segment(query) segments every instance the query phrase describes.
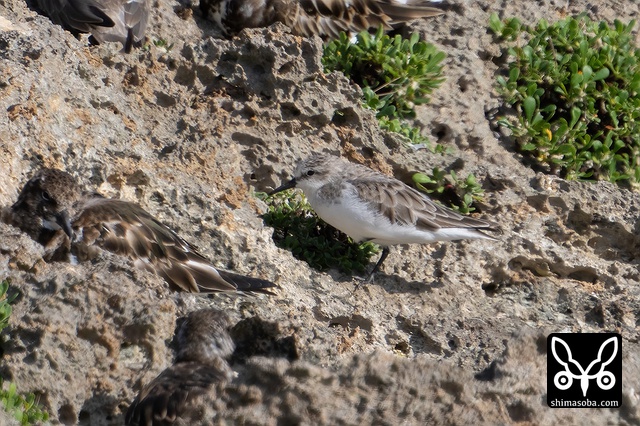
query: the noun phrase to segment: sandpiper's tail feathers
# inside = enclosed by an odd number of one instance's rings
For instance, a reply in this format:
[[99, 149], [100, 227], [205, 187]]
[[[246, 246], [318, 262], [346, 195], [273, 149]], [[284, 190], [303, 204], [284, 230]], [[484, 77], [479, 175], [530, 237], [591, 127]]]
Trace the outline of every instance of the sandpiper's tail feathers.
[[450, 228], [457, 228], [472, 229], [478, 231], [495, 231], [499, 229], [495, 223], [483, 219], [462, 215], [456, 212], [437, 205], [437, 212], [435, 217], [424, 216], [418, 216], [417, 224], [419, 227]]
[[[208, 260], [195, 251], [187, 251], [182, 247], [178, 246], [172, 248], [168, 247], [166, 260], [158, 259], [154, 265], [138, 265], [148, 269], [155, 270], [174, 287], [181, 290], [196, 293], [235, 292], [274, 294], [267, 289], [277, 287], [270, 281], [219, 270], [211, 265]], [[140, 259], [136, 263], [140, 263]]]
[[500, 229], [495, 223], [482, 219], [461, 215], [456, 212], [443, 208], [439, 205], [436, 205], [437, 212], [435, 216], [427, 215], [418, 215], [417, 220], [415, 224], [418, 229], [429, 230], [440, 230], [448, 235], [448, 240], [469, 239], [484, 239], [498, 241], [498, 239], [485, 233], [484, 231], [497, 231]]
[[382, 11], [391, 18], [390, 25], [395, 25], [416, 19], [437, 16], [442, 14], [445, 12], [443, 2], [431, 1], [413, 1], [401, 2], [397, 0], [376, 0]]
[[489, 235], [482, 231], [497, 231], [498, 229], [494, 227], [486, 227], [484, 228], [476, 228], [474, 229], [476, 236], [473, 238], [478, 239], [483, 239], [493, 241], [499, 241], [500, 239], [493, 236]]
[[156, 266], [167, 281], [183, 290], [196, 293], [233, 292], [258, 293], [273, 294], [269, 289], [277, 285], [267, 280], [245, 276], [238, 274], [220, 270], [212, 266], [209, 261], [197, 252], [185, 250], [184, 246], [177, 246], [168, 252], [168, 262], [159, 261]]
[[224, 271], [218, 271], [220, 275], [224, 280], [233, 284], [237, 289], [237, 291], [249, 293], [261, 293], [273, 295], [273, 289], [277, 288], [276, 284], [267, 280], [245, 276], [230, 272]]

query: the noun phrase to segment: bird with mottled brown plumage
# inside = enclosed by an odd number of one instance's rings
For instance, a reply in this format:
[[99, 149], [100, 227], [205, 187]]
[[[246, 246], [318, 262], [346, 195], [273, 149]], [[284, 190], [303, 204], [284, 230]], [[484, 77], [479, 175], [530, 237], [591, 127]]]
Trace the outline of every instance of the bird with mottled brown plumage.
[[150, 0], [36, 0], [38, 6], [54, 23], [62, 26], [76, 36], [83, 32], [92, 34], [91, 42], [96, 45], [105, 42], [122, 42], [124, 52], [129, 53], [133, 47], [141, 44], [144, 38], [150, 11]]
[[47, 260], [62, 260], [67, 259], [82, 261], [96, 258], [103, 249], [131, 259], [136, 267], [151, 271], [163, 277], [174, 290], [198, 293], [225, 292], [256, 292], [269, 293], [276, 285], [270, 281], [245, 276], [217, 269], [190, 244], [135, 203], [122, 200], [106, 198], [94, 192], [85, 192], [71, 175], [61, 170], [44, 168], [27, 182], [4, 220], [21, 229], [44, 246]]
[[174, 364], [165, 370], [153, 380], [143, 387], [127, 411], [124, 423], [129, 426], [149, 426], [174, 424], [179, 420], [190, 405], [196, 402], [198, 397], [211, 392], [216, 385], [223, 385], [233, 379], [233, 372], [226, 361], [233, 353], [235, 346], [228, 332], [230, 320], [227, 314], [215, 309], [203, 309], [189, 314], [179, 327], [176, 337], [177, 354]]
[[325, 38], [337, 38], [341, 32], [354, 33], [370, 29], [376, 29], [381, 26], [388, 30], [410, 20], [436, 16], [443, 13], [443, 5], [442, 1], [416, 0], [408, 0], [404, 2], [400, 0], [200, 0], [200, 8], [206, 18], [218, 24], [225, 33], [232, 34], [246, 28], [266, 27], [279, 21], [290, 28], [294, 34], [305, 36], [318, 35]]

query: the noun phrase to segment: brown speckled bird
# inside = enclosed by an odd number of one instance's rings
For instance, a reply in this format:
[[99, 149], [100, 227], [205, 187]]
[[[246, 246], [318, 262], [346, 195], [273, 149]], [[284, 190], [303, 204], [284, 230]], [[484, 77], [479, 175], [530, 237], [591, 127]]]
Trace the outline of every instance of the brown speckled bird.
[[102, 249], [130, 258], [137, 267], [155, 272], [166, 280], [173, 289], [197, 293], [244, 291], [269, 293], [275, 284], [269, 281], [218, 270], [191, 245], [136, 204], [122, 200], [105, 198], [95, 193], [85, 193], [71, 175], [61, 170], [44, 168], [28, 181], [8, 215], [8, 222], [26, 232], [33, 238], [45, 246], [47, 260], [75, 259], [80, 261], [95, 258]]
[[127, 411], [124, 423], [129, 426], [147, 426], [171, 424], [180, 418], [189, 403], [199, 396], [210, 391], [215, 384], [223, 384], [233, 379], [233, 372], [226, 361], [234, 351], [234, 344], [228, 332], [230, 320], [226, 313], [213, 309], [204, 309], [190, 313], [180, 326], [176, 336], [177, 355], [174, 364], [165, 370], [142, 389]]
[[148, 20], [150, 8], [150, 0], [36, 0], [39, 8], [48, 15], [53, 22], [64, 27], [76, 36], [81, 33], [92, 33], [91, 43], [96, 44], [104, 42], [122, 42], [124, 52], [129, 53], [133, 46], [142, 44]]
[[439, 15], [443, 13], [441, 1], [417, 0], [408, 0], [404, 2], [400, 0], [200, 0], [200, 8], [206, 18], [218, 24], [225, 33], [232, 34], [244, 28], [266, 27], [279, 21], [292, 29], [293, 34], [305, 36], [319, 35], [328, 38], [337, 38], [341, 32], [354, 33], [369, 29], [375, 29], [381, 26], [388, 30], [410, 20]]

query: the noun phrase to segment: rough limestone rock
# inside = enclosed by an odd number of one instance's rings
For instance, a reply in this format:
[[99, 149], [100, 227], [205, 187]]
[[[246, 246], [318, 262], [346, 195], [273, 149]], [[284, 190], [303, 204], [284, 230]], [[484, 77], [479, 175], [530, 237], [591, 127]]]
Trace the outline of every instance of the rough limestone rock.
[[[229, 41], [196, 11], [167, 0], [156, 1], [148, 29], [149, 47], [122, 56], [116, 43], [90, 47], [33, 10], [23, 0], [0, 0], [0, 207], [11, 206], [25, 181], [41, 166], [61, 167], [101, 194], [137, 202], [196, 246], [218, 266], [276, 281], [281, 288], [274, 297], [197, 296], [171, 293], [161, 278], [134, 268], [128, 261], [106, 253], [92, 264], [44, 263], [42, 247], [13, 227], [0, 223], [0, 278], [8, 278], [19, 295], [5, 337], [0, 373], [22, 391], [36, 393], [55, 424], [117, 425], [140, 388], [173, 362], [172, 338], [177, 317], [205, 305], [227, 310], [237, 324], [233, 334], [240, 349], [232, 362], [238, 378], [216, 389], [191, 410], [185, 423], [308, 424], [640, 424], [640, 346], [639, 195], [607, 183], [578, 183], [536, 173], [522, 163], [511, 142], [495, 133], [490, 112], [500, 104], [493, 85], [501, 53], [487, 29], [489, 14], [497, 10], [531, 23], [542, 17], [550, 21], [585, 11], [594, 19], [638, 19], [639, 3], [626, 1], [527, 2], [459, 0], [445, 16], [413, 23], [408, 27], [447, 52], [445, 84], [433, 94], [431, 104], [419, 107], [417, 123], [432, 140], [451, 148], [452, 154], [438, 155], [408, 147], [400, 137], [379, 130], [373, 113], [360, 108], [360, 90], [341, 75], [322, 73], [320, 40], [294, 37], [282, 26], [244, 31]], [[374, 283], [357, 288], [353, 279], [334, 270], [322, 274], [275, 246], [260, 216], [265, 207], [252, 193], [271, 189], [289, 177], [299, 159], [315, 151], [331, 152], [400, 177], [435, 167], [475, 174], [487, 193], [481, 213], [500, 222], [500, 241], [447, 243], [394, 248]], [[606, 410], [550, 409], [546, 406], [546, 334], [559, 331], [616, 332], [623, 334], [623, 408]]]

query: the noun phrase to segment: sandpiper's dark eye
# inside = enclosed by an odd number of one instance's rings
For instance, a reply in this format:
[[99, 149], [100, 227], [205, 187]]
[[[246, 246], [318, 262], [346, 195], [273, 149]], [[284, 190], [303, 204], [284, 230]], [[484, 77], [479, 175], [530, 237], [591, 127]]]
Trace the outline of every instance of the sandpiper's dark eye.
[[47, 191], [43, 191], [41, 194], [42, 199], [45, 201], [51, 201], [51, 198]]
[[313, 176], [315, 173], [315, 171], [313, 170], [309, 170], [306, 172], [306, 176]]

